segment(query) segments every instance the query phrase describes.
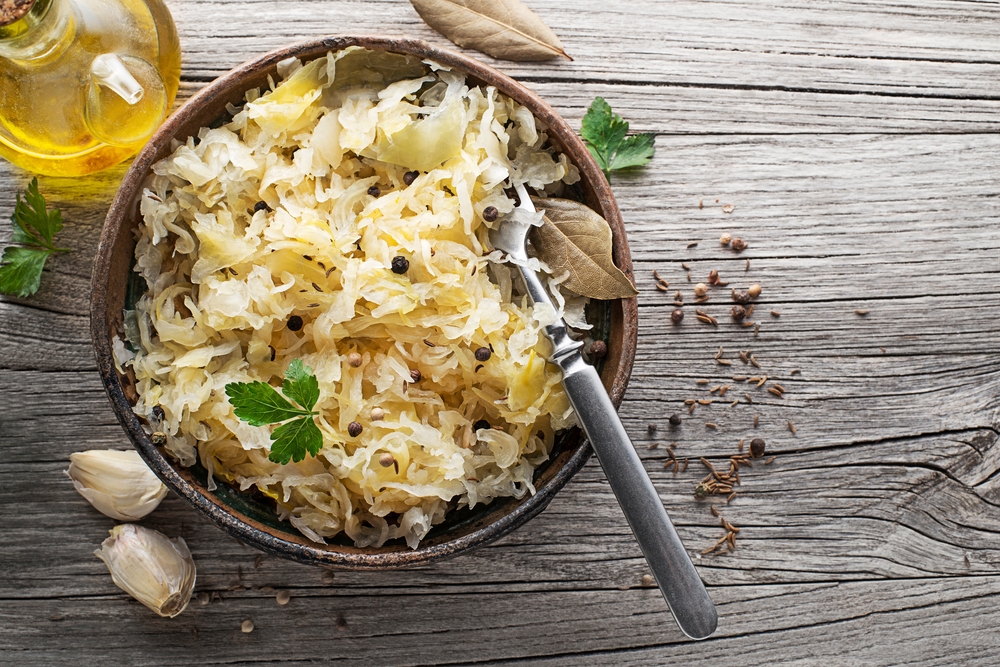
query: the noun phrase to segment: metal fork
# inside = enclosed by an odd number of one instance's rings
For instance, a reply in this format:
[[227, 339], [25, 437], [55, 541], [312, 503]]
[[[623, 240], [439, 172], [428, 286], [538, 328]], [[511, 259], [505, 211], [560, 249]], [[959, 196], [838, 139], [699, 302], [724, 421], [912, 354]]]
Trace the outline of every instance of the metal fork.
[[[635, 450], [595, 369], [584, 360], [581, 354], [582, 343], [570, 338], [565, 320], [561, 318], [544, 329], [554, 346], [550, 360], [562, 369], [564, 388], [582, 427], [593, 448], [660, 589], [681, 631], [693, 639], [706, 639], [717, 628], [717, 612], [707, 592]], [[513, 214], [507, 216], [496, 229], [490, 230], [489, 237], [493, 247], [516, 259], [527, 260], [526, 243], [531, 226]], [[518, 266], [529, 296], [533, 303], [555, 306], [536, 272]], [[535, 209], [523, 185], [515, 185], [520, 201], [518, 208], [531, 212]]]

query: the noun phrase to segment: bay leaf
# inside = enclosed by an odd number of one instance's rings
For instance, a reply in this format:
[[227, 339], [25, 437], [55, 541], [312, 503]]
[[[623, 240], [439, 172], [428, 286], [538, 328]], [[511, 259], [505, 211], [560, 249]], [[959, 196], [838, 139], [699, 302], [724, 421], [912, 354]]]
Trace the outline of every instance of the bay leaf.
[[572, 60], [566, 53], [559, 39], [538, 15], [518, 0], [410, 0], [419, 15], [430, 27], [439, 32], [457, 45], [474, 49], [499, 59], [515, 61], [532, 61], [552, 59], [560, 56]]
[[569, 278], [563, 283], [569, 290], [586, 297], [603, 300], [633, 297], [639, 294], [629, 279], [612, 261], [612, 232], [606, 220], [587, 206], [575, 201], [557, 198], [536, 198], [531, 198], [537, 209], [546, 211], [542, 225], [531, 230], [531, 241], [537, 256], [548, 265], [557, 277], [569, 270]]

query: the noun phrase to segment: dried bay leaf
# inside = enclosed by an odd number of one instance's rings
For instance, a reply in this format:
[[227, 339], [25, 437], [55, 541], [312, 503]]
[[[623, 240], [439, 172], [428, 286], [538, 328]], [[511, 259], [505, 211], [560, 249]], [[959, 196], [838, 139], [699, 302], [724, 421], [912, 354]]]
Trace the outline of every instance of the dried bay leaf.
[[533, 228], [530, 233], [533, 246], [538, 257], [547, 263], [557, 277], [569, 270], [569, 277], [563, 284], [570, 290], [586, 297], [603, 300], [634, 297], [638, 293], [627, 276], [612, 261], [612, 233], [609, 225], [601, 216], [585, 205], [571, 200], [555, 198], [531, 198], [537, 209], [546, 211], [542, 226]]
[[534, 12], [518, 0], [410, 0], [419, 15], [430, 27], [439, 32], [457, 45], [474, 49], [499, 59], [515, 61], [532, 61], [553, 59], [560, 56], [572, 60], [566, 53], [558, 37]]

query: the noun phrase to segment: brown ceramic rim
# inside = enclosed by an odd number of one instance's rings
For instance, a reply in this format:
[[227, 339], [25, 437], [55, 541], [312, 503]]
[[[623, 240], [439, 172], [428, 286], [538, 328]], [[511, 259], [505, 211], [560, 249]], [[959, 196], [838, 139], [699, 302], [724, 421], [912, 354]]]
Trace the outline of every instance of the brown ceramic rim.
[[[414, 551], [401, 544], [363, 549], [351, 546], [322, 545], [288, 534], [276, 535], [276, 531], [227, 506], [183, 468], [175, 467], [151, 441], [131, 407], [123, 383], [129, 380], [115, 371], [112, 353], [112, 336], [121, 335], [126, 280], [134, 244], [131, 238], [141, 186], [153, 164], [168, 154], [172, 137], [186, 138], [221, 115], [227, 102], [238, 103], [244, 91], [261, 85], [280, 61], [293, 56], [307, 61], [350, 46], [413, 55], [451, 67], [492, 86], [526, 106], [550, 128], [550, 136], [580, 169], [588, 204], [603, 214], [612, 229], [614, 262], [631, 278], [632, 268], [623, 220], [606, 179], [573, 129], [543, 100], [513, 79], [486, 65], [458, 53], [435, 47], [421, 40], [374, 36], [331, 36], [291, 45], [247, 62], [219, 78], [193, 97], [166, 121], [132, 163], [109, 210], [100, 241], [92, 281], [91, 327], [98, 369], [117, 418], [142, 457], [165, 484], [235, 538], [270, 553], [308, 564], [348, 569], [390, 569], [418, 565], [453, 556], [502, 537], [544, 509], [555, 494], [586, 463], [592, 452], [589, 442], [579, 435], [536, 482], [537, 493], [468, 525], [460, 526], [455, 537], [448, 532], [424, 542]], [[630, 376], [637, 341], [637, 306], [635, 298], [612, 302], [611, 334], [602, 379], [616, 407], [620, 404]]]

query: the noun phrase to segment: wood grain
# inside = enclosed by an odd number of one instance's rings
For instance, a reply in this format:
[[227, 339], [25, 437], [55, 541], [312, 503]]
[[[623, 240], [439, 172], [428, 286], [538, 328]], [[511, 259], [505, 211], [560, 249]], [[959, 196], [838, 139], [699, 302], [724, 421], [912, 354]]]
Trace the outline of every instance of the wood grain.
[[[502, 64], [576, 123], [594, 95], [603, 95], [640, 130], [657, 132], [657, 155], [649, 169], [611, 180], [627, 223], [640, 295], [640, 339], [635, 371], [620, 413], [683, 539], [694, 554], [723, 536], [710, 504], [741, 529], [735, 551], [695, 559], [720, 609], [720, 632], [705, 643], [684, 642], [656, 590], [642, 586], [644, 563], [597, 463], [592, 460], [540, 516], [498, 544], [438, 565], [391, 573], [325, 573], [261, 555], [222, 534], [172, 496], [144, 524], [187, 539], [198, 565], [198, 591], [221, 596], [168, 622], [154, 617], [116, 588], [92, 552], [113, 524], [80, 499], [62, 473], [73, 450], [127, 446], [94, 371], [86, 313], [92, 257], [102, 221], [122, 168], [83, 180], [39, 179], [68, 222], [64, 235], [76, 252], [51, 262], [39, 294], [28, 300], [0, 298], [0, 565], [0, 663], [23, 665], [234, 665], [239, 664], [542, 665], [994, 665], [1000, 644], [1000, 401], [1000, 43], [996, 39], [1000, 4], [989, 2], [733, 2], [531, 3], [577, 60], [556, 65]], [[239, 61], [293, 39], [329, 32], [401, 32], [442, 43], [403, 1], [313, 3], [298, 1], [235, 3], [172, 1], [185, 51], [184, 97]], [[702, 456], [723, 466], [741, 438], [763, 437], [775, 462], [744, 470], [736, 499], [694, 500]], [[692, 287], [713, 268], [732, 286], [763, 285], [752, 319], [762, 325], [758, 335], [729, 321], [729, 287], [713, 289], [704, 309], [720, 318], [718, 328], [695, 321]], [[0, 210], [7, 210], [31, 176], [0, 164]], [[787, 389], [783, 400], [732, 377], [764, 373]], [[691, 467], [676, 476], [665, 465], [664, 445], [672, 442]], [[679, 327], [669, 323], [673, 288], [683, 291], [687, 318]], [[724, 231], [750, 243], [741, 255], [718, 245]], [[652, 269], [671, 282], [671, 295], [654, 290]], [[737, 351], [752, 350], [762, 369], [744, 366]], [[293, 593], [288, 607], [273, 602], [277, 588]], [[687, 415], [688, 398], [714, 398]], [[706, 389], [733, 384], [721, 400]], [[257, 628], [247, 636], [238, 627], [249, 617]], [[684, 418], [680, 428], [666, 422], [675, 411]], [[713, 359], [720, 345], [732, 367]]]

